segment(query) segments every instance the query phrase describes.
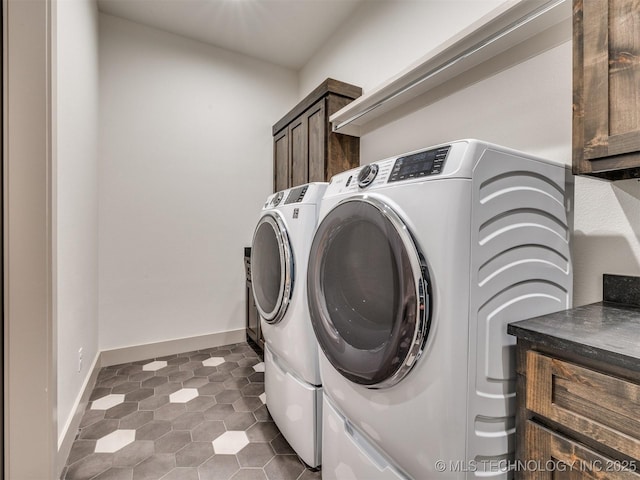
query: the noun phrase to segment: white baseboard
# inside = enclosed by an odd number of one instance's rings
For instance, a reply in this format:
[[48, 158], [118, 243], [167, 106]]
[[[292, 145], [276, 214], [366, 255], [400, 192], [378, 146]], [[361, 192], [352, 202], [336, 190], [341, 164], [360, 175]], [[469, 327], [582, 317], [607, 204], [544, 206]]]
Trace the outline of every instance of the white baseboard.
[[101, 351], [101, 366], [108, 366], [154, 358], [169, 355], [232, 344], [246, 341], [246, 331], [245, 328], [236, 330], [180, 339], [159, 342], [147, 344]]
[[98, 352], [90, 368], [90, 372], [87, 376], [72, 410], [73, 413], [69, 417], [67, 422], [62, 431], [62, 433], [58, 440], [57, 465], [57, 478], [60, 478], [79, 428], [83, 415], [96, 382], [101, 366], [101, 353]]

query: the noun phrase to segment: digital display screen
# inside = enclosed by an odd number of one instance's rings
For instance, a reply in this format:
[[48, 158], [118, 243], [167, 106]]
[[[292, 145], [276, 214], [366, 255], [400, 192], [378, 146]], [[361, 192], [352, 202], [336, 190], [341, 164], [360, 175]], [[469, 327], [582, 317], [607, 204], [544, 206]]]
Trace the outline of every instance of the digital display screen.
[[450, 147], [441, 147], [441, 148], [420, 152], [410, 155], [398, 158], [395, 163], [389, 179], [390, 182], [436, 174], [440, 173]]
[[398, 174], [404, 176], [414, 174], [420, 172], [430, 172], [433, 167], [433, 163], [435, 159], [436, 153], [435, 151], [428, 151], [426, 152], [421, 152], [417, 154], [401, 158], [402, 162]]
[[285, 203], [286, 204], [301, 202], [303, 199], [308, 187], [307, 186], [303, 186], [301, 187], [295, 188], [290, 191]]

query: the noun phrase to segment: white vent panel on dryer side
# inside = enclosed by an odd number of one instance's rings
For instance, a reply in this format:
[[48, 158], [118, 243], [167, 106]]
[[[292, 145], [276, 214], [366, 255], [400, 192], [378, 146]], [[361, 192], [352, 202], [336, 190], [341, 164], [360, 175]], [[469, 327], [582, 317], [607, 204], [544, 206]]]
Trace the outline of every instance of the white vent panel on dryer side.
[[[515, 339], [507, 334], [507, 323], [564, 309], [570, 307], [572, 276], [568, 241], [569, 232], [565, 203], [565, 172], [564, 167], [487, 148], [476, 165], [473, 176], [470, 300], [469, 365], [468, 458], [480, 459], [484, 462], [511, 459], [514, 453], [515, 375]], [[509, 478], [510, 473], [496, 470], [475, 472], [475, 477]]]

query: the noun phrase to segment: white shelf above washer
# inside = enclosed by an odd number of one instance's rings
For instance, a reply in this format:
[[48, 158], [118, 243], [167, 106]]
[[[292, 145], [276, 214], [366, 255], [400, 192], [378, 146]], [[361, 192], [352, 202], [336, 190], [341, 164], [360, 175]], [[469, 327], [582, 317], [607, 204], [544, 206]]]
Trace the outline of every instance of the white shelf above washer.
[[330, 117], [333, 131], [355, 136], [360, 136], [364, 126], [425, 93], [495, 57], [515, 46], [571, 18], [572, 9], [570, 0], [512, 0], [504, 3], [430, 52], [425, 57], [376, 88], [355, 100]]

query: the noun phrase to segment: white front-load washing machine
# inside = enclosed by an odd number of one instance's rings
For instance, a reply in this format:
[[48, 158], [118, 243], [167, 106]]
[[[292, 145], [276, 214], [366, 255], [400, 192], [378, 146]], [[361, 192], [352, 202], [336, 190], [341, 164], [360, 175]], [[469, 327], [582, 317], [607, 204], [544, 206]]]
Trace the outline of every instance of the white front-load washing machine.
[[322, 437], [323, 479], [465, 479], [481, 477], [509, 478], [509, 461], [514, 450], [515, 376], [513, 342], [506, 334], [506, 323], [564, 309], [571, 306], [572, 288], [566, 185], [567, 168], [515, 151], [474, 140], [461, 140], [394, 157], [333, 176], [322, 200], [319, 222], [310, 253], [307, 284], [311, 320], [321, 350], [320, 367], [323, 383], [323, 420]]
[[261, 318], [261, 326], [265, 341], [265, 389], [267, 406], [272, 417], [285, 438], [304, 462], [313, 468], [320, 464], [321, 381], [319, 372], [317, 343], [309, 320], [306, 292], [306, 274], [308, 255], [317, 221], [318, 205], [326, 188], [327, 183], [312, 183], [278, 192], [269, 196], [259, 217], [253, 238], [251, 254], [252, 287], [256, 305]]

